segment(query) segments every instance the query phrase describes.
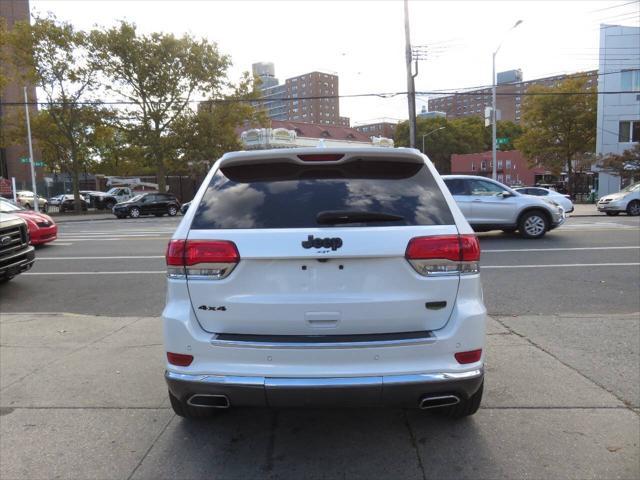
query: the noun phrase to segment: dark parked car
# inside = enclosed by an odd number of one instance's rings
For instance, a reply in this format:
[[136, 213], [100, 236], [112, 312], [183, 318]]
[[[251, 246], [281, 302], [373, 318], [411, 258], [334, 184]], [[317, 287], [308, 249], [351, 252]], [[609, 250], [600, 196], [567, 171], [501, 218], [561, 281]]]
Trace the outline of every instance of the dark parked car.
[[[74, 195], [70, 194], [66, 194], [61, 200], [59, 204], [59, 212], [63, 213], [64, 212], [69, 211], [71, 212], [75, 210], [75, 202]], [[81, 207], [82, 211], [87, 211], [88, 207], [88, 203], [82, 195], [80, 195]]]
[[129, 200], [119, 203], [114, 206], [112, 211], [116, 217], [121, 218], [129, 217], [136, 218], [142, 215], [151, 215], [162, 216], [166, 214], [170, 216], [174, 216], [179, 212], [180, 204], [174, 195], [163, 193], [147, 193], [138, 195]]

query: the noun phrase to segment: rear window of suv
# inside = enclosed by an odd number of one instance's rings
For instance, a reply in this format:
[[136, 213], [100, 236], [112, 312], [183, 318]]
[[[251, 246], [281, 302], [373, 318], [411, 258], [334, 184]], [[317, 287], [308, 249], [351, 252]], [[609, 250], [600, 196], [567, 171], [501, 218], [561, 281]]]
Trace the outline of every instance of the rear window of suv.
[[349, 161], [339, 165], [299, 164], [285, 161], [264, 163], [251, 163], [221, 167], [213, 177], [196, 212], [191, 229], [241, 229], [330, 227], [325, 223], [319, 224], [317, 219], [320, 212], [355, 212], [378, 213], [402, 217], [392, 221], [370, 221], [335, 225], [342, 227], [419, 225], [452, 225], [454, 221], [444, 196], [426, 165], [395, 160], [362, 160]]

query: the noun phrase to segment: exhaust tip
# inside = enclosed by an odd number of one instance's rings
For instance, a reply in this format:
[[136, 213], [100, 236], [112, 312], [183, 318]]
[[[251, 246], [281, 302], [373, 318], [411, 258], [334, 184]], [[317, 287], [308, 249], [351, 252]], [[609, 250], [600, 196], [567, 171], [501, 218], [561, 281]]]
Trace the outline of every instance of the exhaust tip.
[[225, 409], [230, 407], [230, 403], [228, 397], [224, 395], [215, 395], [201, 394], [197, 394], [190, 397], [187, 402], [188, 405], [196, 407], [217, 408]]
[[436, 408], [454, 405], [460, 403], [460, 398], [455, 395], [443, 395], [439, 396], [429, 396], [422, 398], [419, 404], [419, 408], [424, 410], [427, 409]]

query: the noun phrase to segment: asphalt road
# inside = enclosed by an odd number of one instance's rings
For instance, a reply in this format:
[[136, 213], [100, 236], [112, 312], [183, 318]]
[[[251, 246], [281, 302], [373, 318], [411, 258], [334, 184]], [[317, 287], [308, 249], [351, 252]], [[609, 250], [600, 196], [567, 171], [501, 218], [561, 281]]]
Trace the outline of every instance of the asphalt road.
[[[482, 253], [482, 271], [485, 299], [490, 315], [501, 315], [584, 313], [631, 313], [640, 311], [640, 219], [621, 216], [614, 219], [606, 217], [575, 217], [540, 240], [525, 240], [514, 234], [492, 233], [480, 234]], [[117, 316], [160, 315], [164, 302], [164, 253], [167, 242], [180, 218], [153, 218], [132, 220], [108, 220], [60, 223], [59, 241], [38, 248], [36, 265], [31, 271], [16, 278], [2, 288], [2, 310], [6, 312], [65, 312]]]

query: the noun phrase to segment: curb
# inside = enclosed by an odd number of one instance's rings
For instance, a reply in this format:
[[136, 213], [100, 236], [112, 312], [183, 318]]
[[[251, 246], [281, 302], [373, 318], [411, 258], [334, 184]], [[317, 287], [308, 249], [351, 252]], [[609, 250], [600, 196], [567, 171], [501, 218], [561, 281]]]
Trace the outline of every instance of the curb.
[[111, 220], [117, 217], [109, 217], [108, 218], [106, 214], [104, 217], [90, 218], [69, 218], [52, 216], [51, 218], [58, 224], [62, 223], [85, 222], [92, 221], [96, 221]]

